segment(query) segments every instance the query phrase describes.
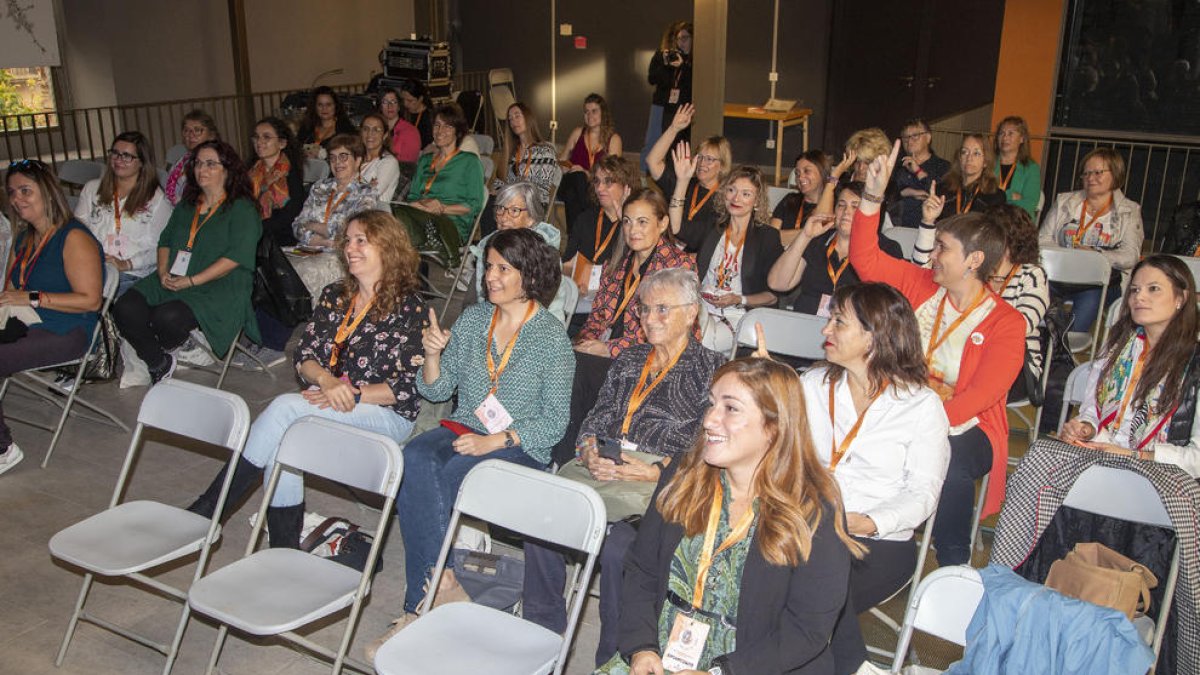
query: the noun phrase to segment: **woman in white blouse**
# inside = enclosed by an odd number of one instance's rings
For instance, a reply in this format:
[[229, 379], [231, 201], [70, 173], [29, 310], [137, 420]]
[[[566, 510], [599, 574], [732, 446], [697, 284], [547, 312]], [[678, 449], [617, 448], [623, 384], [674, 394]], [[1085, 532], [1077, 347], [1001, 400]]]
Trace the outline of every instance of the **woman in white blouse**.
[[399, 163], [388, 146], [389, 137], [387, 133], [388, 125], [382, 114], [371, 112], [363, 117], [360, 129], [360, 134], [367, 154], [360, 168], [361, 181], [371, 186], [379, 203], [391, 202], [397, 190], [401, 175]]
[[84, 184], [75, 211], [75, 217], [89, 228], [103, 247], [106, 260], [120, 270], [119, 295], [137, 281], [155, 271], [159, 238], [173, 210], [160, 187], [149, 142], [141, 132], [129, 131], [116, 136], [108, 152], [108, 161], [101, 177]]
[[827, 362], [801, 375], [808, 421], [818, 457], [832, 471], [843, 496], [849, 533], [869, 551], [862, 559], [851, 561], [849, 604], [832, 638], [837, 673], [855, 672], [866, 656], [856, 616], [886, 600], [911, 578], [918, 555], [913, 531], [934, 513], [950, 459], [949, 423], [940, 398], [927, 384], [927, 372], [917, 320], [906, 298], [887, 284], [867, 283], [837, 288], [832, 298], [830, 319], [824, 331]]

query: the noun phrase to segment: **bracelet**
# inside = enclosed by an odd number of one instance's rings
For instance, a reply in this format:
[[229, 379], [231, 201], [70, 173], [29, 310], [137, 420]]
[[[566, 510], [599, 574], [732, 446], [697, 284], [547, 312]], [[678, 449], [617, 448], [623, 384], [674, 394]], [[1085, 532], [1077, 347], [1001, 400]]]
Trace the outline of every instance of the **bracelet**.
[[194, 288], [195, 286], [194, 277], [190, 276], [188, 278], [190, 286]]
[[861, 199], [865, 201], [871, 202], [877, 204], [881, 204], [883, 200], [882, 196], [872, 194], [865, 190], [862, 192]]
[[681, 198], [676, 198], [672, 197], [670, 200], [669, 205], [670, 208], [682, 208], [685, 204], [685, 199]]
[[836, 176], [832, 174], [826, 177], [826, 183], [833, 185], [838, 183], [840, 179], [840, 176]]

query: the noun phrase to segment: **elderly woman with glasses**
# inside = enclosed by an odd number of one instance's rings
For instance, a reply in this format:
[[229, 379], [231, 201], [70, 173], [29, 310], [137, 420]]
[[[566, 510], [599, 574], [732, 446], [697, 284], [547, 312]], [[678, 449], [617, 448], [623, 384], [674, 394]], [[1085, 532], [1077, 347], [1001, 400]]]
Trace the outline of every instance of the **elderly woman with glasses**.
[[183, 198], [186, 181], [186, 170], [192, 160], [195, 149], [202, 143], [221, 138], [213, 117], [203, 110], [193, 109], [184, 116], [181, 125], [181, 135], [186, 152], [170, 169], [164, 189], [165, 194], [172, 206], [178, 205]]
[[75, 218], [86, 225], [103, 245], [106, 260], [120, 271], [119, 296], [137, 281], [154, 272], [158, 239], [171, 214], [172, 208], [160, 187], [148, 139], [140, 132], [130, 131], [117, 135], [108, 152], [108, 161], [101, 177], [87, 182], [82, 189], [75, 210]]

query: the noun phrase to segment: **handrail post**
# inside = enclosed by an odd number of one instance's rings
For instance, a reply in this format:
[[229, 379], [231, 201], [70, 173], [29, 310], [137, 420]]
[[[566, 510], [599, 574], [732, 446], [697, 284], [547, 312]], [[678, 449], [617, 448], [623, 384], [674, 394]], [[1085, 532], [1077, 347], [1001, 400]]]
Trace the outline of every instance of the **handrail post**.
[[230, 30], [235, 82], [236, 103], [235, 108], [238, 113], [237, 138], [244, 139], [249, 135], [251, 127], [255, 120], [252, 95], [245, 13], [244, 0], [228, 0]]

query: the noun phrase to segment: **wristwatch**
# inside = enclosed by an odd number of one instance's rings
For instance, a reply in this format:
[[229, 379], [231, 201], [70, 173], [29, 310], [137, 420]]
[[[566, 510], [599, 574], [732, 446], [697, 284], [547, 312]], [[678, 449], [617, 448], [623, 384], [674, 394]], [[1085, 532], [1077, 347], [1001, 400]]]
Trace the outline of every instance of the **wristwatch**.
[[514, 447], [515, 443], [514, 438], [511, 431], [504, 431], [505, 441], [504, 448], [510, 448]]
[[712, 675], [723, 675], [723, 669], [719, 666], [713, 666], [707, 671]]
[[30, 306], [34, 308], [40, 308], [40, 291], [30, 291], [28, 294]]

